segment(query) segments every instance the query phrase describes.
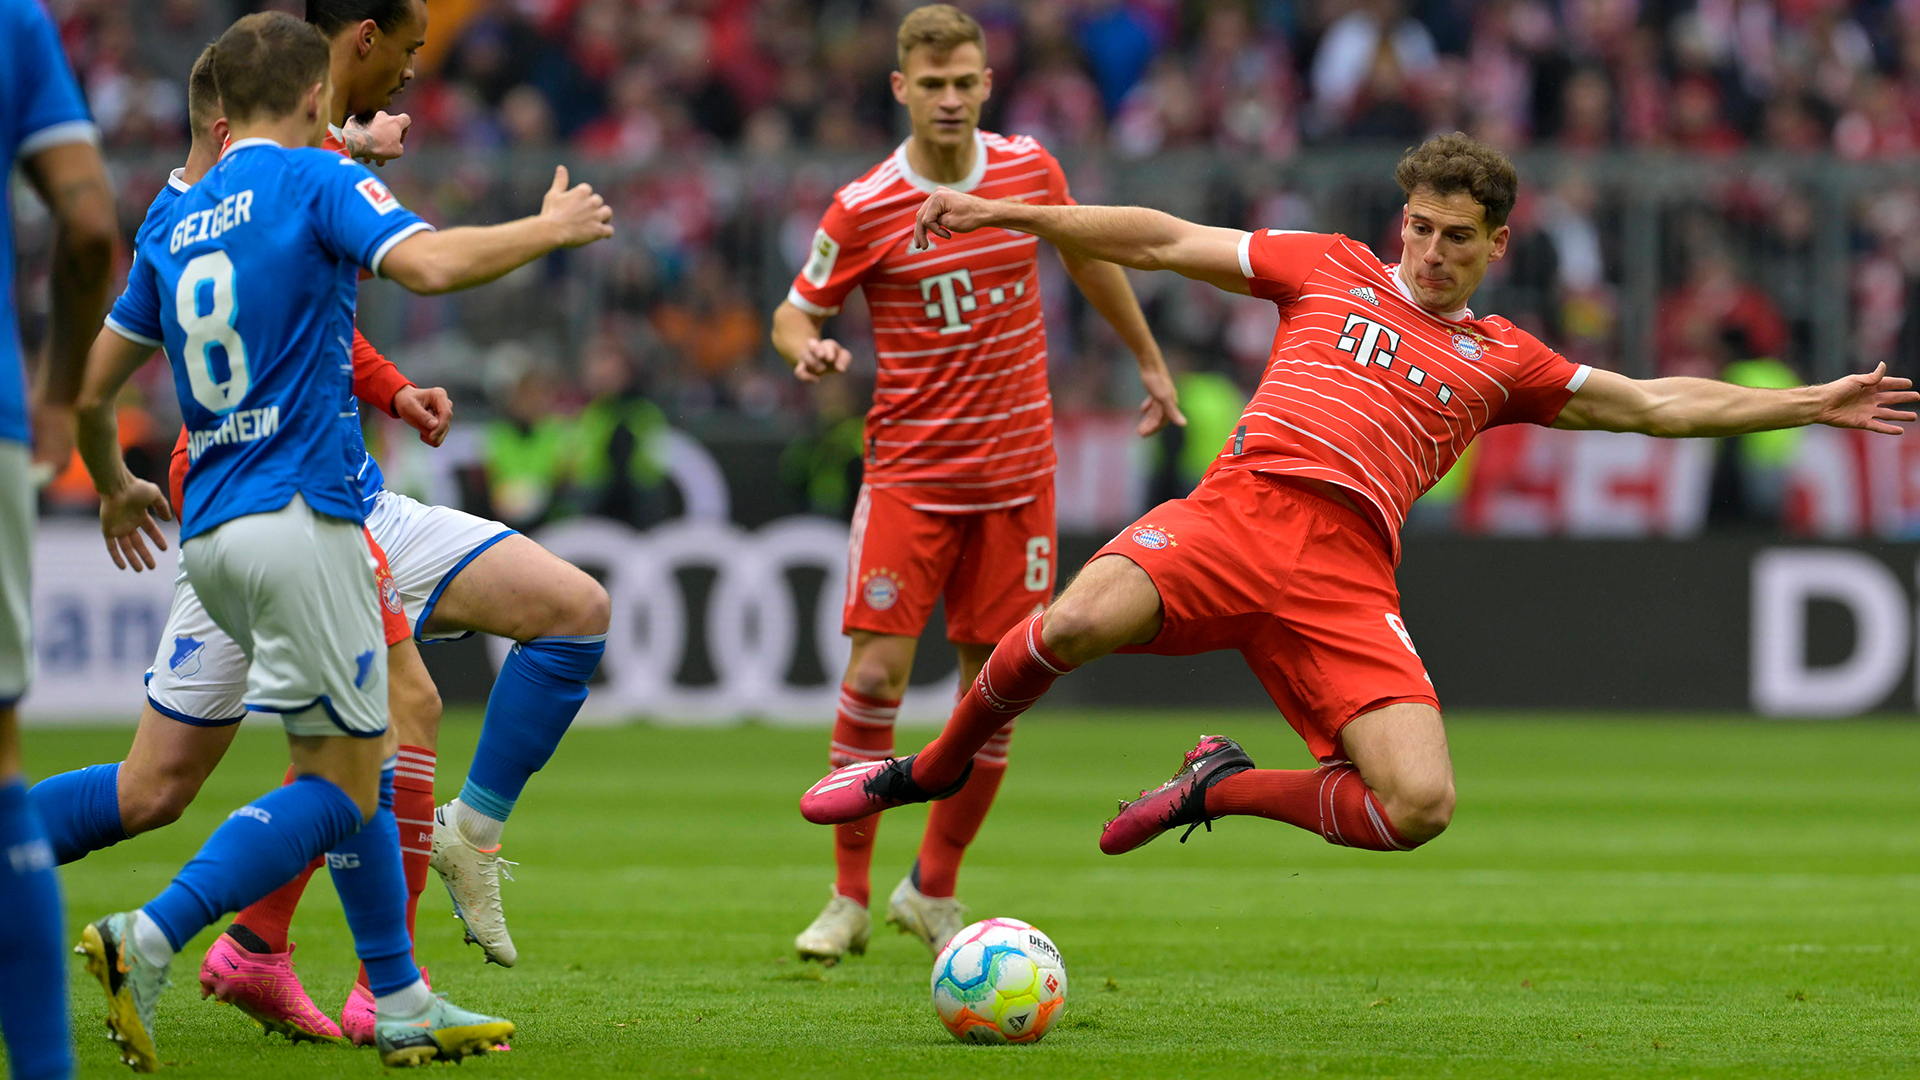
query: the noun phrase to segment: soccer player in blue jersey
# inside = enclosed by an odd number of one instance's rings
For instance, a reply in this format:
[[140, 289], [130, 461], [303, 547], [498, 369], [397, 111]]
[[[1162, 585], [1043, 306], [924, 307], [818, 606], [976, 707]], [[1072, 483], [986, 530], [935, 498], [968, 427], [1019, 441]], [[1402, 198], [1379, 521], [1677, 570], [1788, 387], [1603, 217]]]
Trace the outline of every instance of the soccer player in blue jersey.
[[499, 226], [432, 232], [360, 165], [316, 149], [332, 111], [327, 42], [308, 25], [279, 13], [242, 18], [217, 43], [213, 69], [234, 138], [227, 155], [162, 218], [143, 226], [128, 286], [108, 322], [124, 344], [95, 348], [81, 401], [80, 448], [100, 493], [108, 544], [140, 558], [168, 509], [159, 488], [129, 475], [120, 457], [110, 401], [128, 375], [164, 342], [191, 437], [193, 465], [181, 510], [183, 558], [200, 601], [249, 656], [247, 708], [282, 715], [297, 780], [234, 812], [165, 891], [138, 910], [110, 915], [87, 926], [80, 948], [108, 996], [110, 1028], [135, 1069], [155, 1069], [154, 1009], [174, 952], [214, 920], [278, 887], [322, 851], [343, 871], [334, 877], [377, 1003], [377, 1042], [387, 1065], [412, 1065], [484, 1052], [514, 1030], [510, 1022], [461, 1010], [429, 992], [411, 958], [392, 798], [384, 649], [361, 501], [351, 473], [361, 464], [339, 414], [348, 399], [349, 346], [359, 267], [421, 293], [446, 292], [485, 282], [555, 250], [611, 236], [610, 211], [585, 185], [569, 188], [561, 168], [538, 216]]
[[90, 340], [103, 306], [116, 226], [111, 192], [95, 144], [97, 136], [47, 14], [35, 0], [0, 0], [0, 169], [17, 163], [56, 221], [51, 297], [52, 319], [43, 376], [30, 422], [24, 359], [15, 324], [11, 215], [6, 190], [0, 190], [0, 1026], [12, 1075], [20, 1080], [71, 1076], [73, 1064], [66, 1000], [61, 903], [51, 850], [30, 807], [22, 774], [15, 704], [27, 691], [31, 675], [30, 577], [35, 507], [32, 477], [64, 464], [72, 446], [72, 408]]

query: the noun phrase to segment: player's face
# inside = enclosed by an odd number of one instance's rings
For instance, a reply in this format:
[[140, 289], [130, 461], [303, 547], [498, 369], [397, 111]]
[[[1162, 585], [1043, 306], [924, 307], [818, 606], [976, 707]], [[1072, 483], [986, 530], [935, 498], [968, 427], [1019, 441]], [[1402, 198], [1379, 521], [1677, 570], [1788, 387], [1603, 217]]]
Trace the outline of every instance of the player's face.
[[356, 83], [360, 91], [347, 103], [350, 115], [357, 115], [385, 108], [413, 77], [416, 53], [425, 43], [428, 18], [427, 5], [421, 0], [411, 3], [409, 20], [389, 33], [375, 31], [356, 74]]
[[937, 146], [957, 146], [972, 139], [983, 106], [991, 91], [991, 70], [985, 66], [983, 52], [973, 43], [964, 43], [945, 54], [935, 54], [929, 46], [917, 46], [908, 55], [905, 70], [893, 73], [892, 82], [896, 100], [906, 106], [915, 137]]
[[1403, 279], [1422, 308], [1445, 314], [1465, 307], [1492, 262], [1503, 257], [1510, 230], [1505, 225], [1489, 230], [1486, 225], [1484, 207], [1468, 193], [1459, 192], [1444, 196], [1417, 189], [1408, 199], [1403, 216]]

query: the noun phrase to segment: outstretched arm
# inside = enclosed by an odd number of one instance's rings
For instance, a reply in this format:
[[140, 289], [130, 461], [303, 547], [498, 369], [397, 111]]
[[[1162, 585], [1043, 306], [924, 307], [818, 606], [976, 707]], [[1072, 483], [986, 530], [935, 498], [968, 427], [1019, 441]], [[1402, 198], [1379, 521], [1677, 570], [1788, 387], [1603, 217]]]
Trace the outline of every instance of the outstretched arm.
[[1850, 375], [1826, 384], [1788, 389], [1751, 388], [1713, 380], [1679, 377], [1637, 381], [1612, 372], [1594, 369], [1552, 425], [1562, 429], [1628, 431], [1663, 437], [1721, 437], [1818, 424], [1898, 435], [1905, 430], [1897, 425], [1916, 421], [1916, 413], [1899, 408], [1920, 400], [1910, 379], [1886, 376], [1884, 363], [1870, 373]]
[[395, 245], [378, 267], [379, 272], [418, 294], [434, 294], [458, 291], [491, 281], [558, 248], [580, 246], [612, 236], [611, 209], [586, 183], [568, 188], [568, 170], [560, 165], [538, 215], [498, 225], [415, 233]]
[[1137, 432], [1144, 439], [1170, 424], [1185, 427], [1186, 419], [1178, 408], [1176, 388], [1137, 299], [1120, 266], [1063, 249], [1059, 252], [1066, 269], [1092, 307], [1106, 319], [1134, 355], [1147, 398], [1141, 405]]
[[928, 235], [944, 238], [990, 226], [1032, 234], [1048, 241], [1065, 252], [1143, 270], [1170, 270], [1233, 293], [1250, 294], [1250, 287], [1240, 262], [1241, 230], [1198, 225], [1159, 211], [1144, 208], [1067, 205], [1031, 205], [1015, 201], [985, 200], [943, 188], [931, 194], [920, 209], [915, 225], [914, 245], [922, 250], [932, 245]]

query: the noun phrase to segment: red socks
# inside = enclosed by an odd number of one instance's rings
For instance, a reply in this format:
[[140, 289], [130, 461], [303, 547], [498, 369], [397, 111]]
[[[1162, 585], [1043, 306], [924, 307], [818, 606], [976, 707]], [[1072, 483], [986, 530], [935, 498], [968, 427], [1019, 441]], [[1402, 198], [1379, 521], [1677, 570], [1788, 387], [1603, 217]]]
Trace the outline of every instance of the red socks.
[[1351, 763], [1308, 770], [1248, 770], [1223, 778], [1206, 791], [1205, 805], [1208, 816], [1252, 815], [1280, 821], [1321, 834], [1329, 843], [1377, 851], [1404, 851], [1420, 846], [1398, 835], [1378, 801]]
[[922, 894], [931, 897], [950, 897], [954, 895], [960, 863], [988, 813], [1007, 769], [1007, 752], [1014, 724], [1009, 721], [973, 758], [974, 768], [965, 786], [953, 797], [931, 803], [928, 824], [918, 856], [919, 879], [918, 887]]
[[394, 782], [394, 811], [399, 830], [404, 874], [408, 895], [406, 914], [406, 925], [410, 939], [417, 939], [414, 930], [418, 903], [427, 882], [436, 807], [434, 790], [436, 754], [433, 749], [403, 744], [399, 747]]
[[[843, 686], [832, 734], [829, 763], [836, 768], [862, 761], [882, 761], [893, 754], [893, 729], [901, 700], [872, 697]], [[859, 821], [833, 827], [836, 870], [835, 891], [864, 906], [870, 901], [870, 866], [880, 815], [874, 815]]]
[[1055, 679], [1074, 669], [1050, 651], [1041, 640], [1042, 612], [1020, 622], [1001, 639], [977, 678], [959, 701], [943, 733], [919, 753], [913, 765], [913, 779], [926, 790], [937, 791], [953, 785], [972, 758], [1000, 732], [1035, 703], [1050, 688]]

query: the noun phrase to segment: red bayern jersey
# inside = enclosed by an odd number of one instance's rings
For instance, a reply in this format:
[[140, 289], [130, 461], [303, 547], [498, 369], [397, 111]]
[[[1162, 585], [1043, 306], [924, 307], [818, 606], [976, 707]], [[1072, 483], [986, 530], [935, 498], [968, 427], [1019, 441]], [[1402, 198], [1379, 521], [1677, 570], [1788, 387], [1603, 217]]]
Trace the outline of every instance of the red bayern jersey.
[[1476, 317], [1470, 309], [1437, 316], [1414, 303], [1395, 266], [1384, 265], [1368, 248], [1344, 236], [1262, 229], [1242, 236], [1239, 258], [1253, 295], [1276, 303], [1282, 318], [1265, 375], [1215, 469], [1246, 468], [1331, 482], [1351, 492], [1384, 536], [1396, 563], [1400, 553], [1399, 531], [1411, 505], [1455, 463], [1478, 432], [1490, 426], [1513, 423], [1551, 424], [1589, 373], [1500, 316]]
[[[352, 345], [352, 390], [359, 399], [392, 415], [394, 399], [400, 391], [415, 385], [360, 334], [356, 327]], [[176, 514], [183, 503], [184, 484], [189, 464], [187, 428], [183, 427], [172, 452], [169, 471], [169, 492]], [[346, 156], [347, 150], [336, 129], [330, 128], [329, 136], [321, 143], [323, 148]]]
[[[788, 302], [815, 316], [833, 315], [856, 285], [863, 289], [873, 323], [878, 369], [874, 400], [866, 421], [865, 480], [873, 487], [911, 488], [911, 506], [935, 512], [974, 512], [1028, 503], [1051, 478], [1055, 461], [1035, 236], [990, 228], [939, 241], [931, 251], [909, 251], [914, 218], [926, 196], [940, 186], [913, 171], [904, 144], [885, 161], [837, 192], [815, 235], [811, 256], [789, 290]], [[1033, 139], [976, 132], [973, 171], [963, 181], [945, 186], [985, 198], [1071, 205], [1066, 177], [1053, 157]]]

